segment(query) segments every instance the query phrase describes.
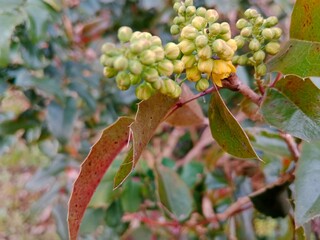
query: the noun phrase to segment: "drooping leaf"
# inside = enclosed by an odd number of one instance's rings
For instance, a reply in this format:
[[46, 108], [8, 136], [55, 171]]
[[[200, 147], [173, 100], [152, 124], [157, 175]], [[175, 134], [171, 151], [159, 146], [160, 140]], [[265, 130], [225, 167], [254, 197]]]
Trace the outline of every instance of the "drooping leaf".
[[76, 101], [74, 98], [70, 97], [68, 98], [67, 98], [65, 102], [65, 106], [61, 106], [61, 105], [54, 101], [51, 102], [48, 107], [47, 122], [48, 120], [48, 127], [52, 134], [60, 141], [64, 143], [68, 141], [68, 140], [71, 136], [73, 129], [74, 123], [76, 119], [77, 115], [77, 110]]
[[[205, 119], [203, 112], [198, 102], [195, 99], [195, 101], [188, 102], [190, 103], [184, 105], [178, 109], [170, 116], [165, 121], [174, 126], [195, 126], [203, 124]], [[195, 96], [190, 89], [185, 83], [183, 86], [182, 84], [182, 93], [180, 97], [180, 102], [183, 102], [188, 100], [194, 97]]]
[[252, 146], [249, 141], [248, 137], [240, 125], [228, 109], [221, 97], [218, 91], [213, 91], [209, 107], [208, 114], [209, 121], [211, 132], [213, 137], [224, 151], [234, 156], [245, 159], [259, 159]]
[[156, 170], [157, 182], [157, 188], [160, 200], [164, 207], [172, 213], [179, 220], [183, 220], [189, 217], [193, 209], [193, 202], [192, 197], [190, 191], [188, 187], [174, 170], [163, 166], [159, 166]]
[[279, 53], [273, 58], [272, 58], [268, 64], [269, 71], [278, 71], [284, 74], [293, 74], [301, 77], [320, 76], [320, 61], [319, 57], [320, 51], [320, 33], [319, 29], [320, 23], [320, 18], [319, 14], [320, 10], [319, 0], [297, 0], [291, 17], [290, 36], [290, 40], [284, 45]]
[[308, 141], [313, 140], [320, 139], [320, 90], [314, 85], [310, 79], [303, 80], [294, 76], [288, 76], [282, 79], [276, 84], [275, 88], [268, 89], [261, 105], [261, 112], [267, 122], [271, 125], [276, 127], [297, 137]]
[[319, 181], [320, 163], [319, 159], [320, 153], [320, 142], [319, 141], [315, 142], [309, 143], [304, 143], [302, 147], [301, 155], [298, 166], [296, 171], [295, 190], [295, 218], [297, 226], [300, 226], [309, 221], [313, 218], [320, 215], [320, 186]]
[[172, 108], [177, 101], [177, 100], [161, 94], [160, 93], [153, 96], [149, 99], [145, 101], [140, 102], [138, 106], [138, 110], [134, 121], [130, 128], [131, 128], [133, 137], [133, 145], [132, 154], [130, 150], [127, 156], [120, 168], [115, 178], [114, 188], [117, 188], [120, 184], [124, 182], [136, 165], [138, 161], [143, 150], [146, 146], [150, 140], [159, 124], [163, 122], [166, 115]]
[[69, 203], [68, 222], [70, 240], [76, 240], [81, 220], [88, 204], [94, 192], [106, 171], [117, 155], [127, 143], [129, 132], [129, 126], [133, 121], [133, 119], [124, 117], [118, 119], [115, 123], [104, 130], [101, 137], [98, 141], [92, 148], [89, 154], [81, 166], [80, 173], [74, 184]]

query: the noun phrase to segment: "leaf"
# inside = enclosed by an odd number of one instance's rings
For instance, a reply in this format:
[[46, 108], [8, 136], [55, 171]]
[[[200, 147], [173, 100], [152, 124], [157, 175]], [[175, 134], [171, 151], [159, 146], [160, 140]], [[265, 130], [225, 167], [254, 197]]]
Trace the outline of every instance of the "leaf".
[[319, 32], [320, 18], [319, 14], [320, 10], [319, 0], [297, 0], [291, 17], [290, 36], [290, 40], [283, 46], [281, 50], [276, 56], [272, 58], [268, 64], [269, 71], [278, 71], [284, 74], [293, 74], [303, 78], [313, 76], [320, 76], [320, 61], [319, 57], [320, 51], [320, 30]]
[[89, 202], [94, 192], [106, 171], [117, 155], [127, 143], [129, 134], [129, 126], [133, 121], [131, 118], [123, 117], [118, 119], [115, 123], [104, 130], [100, 138], [92, 148], [89, 154], [83, 163], [82, 162], [80, 173], [74, 184], [69, 203], [68, 222], [70, 240], [76, 240], [78, 234], [80, 223]]
[[282, 79], [276, 84], [275, 88], [271, 88], [267, 90], [261, 106], [261, 112], [266, 120], [269, 124], [289, 133], [294, 136], [308, 141], [320, 139], [320, 90], [314, 85], [310, 79], [303, 80], [294, 76], [288, 76]]
[[303, 143], [302, 148], [301, 155], [298, 166], [297, 165], [295, 184], [295, 218], [297, 226], [302, 226], [303, 224], [320, 215], [320, 188], [319, 179], [320, 163], [319, 159], [320, 153], [320, 141], [309, 143]]
[[157, 182], [157, 188], [160, 200], [164, 207], [172, 213], [173, 213], [175, 217], [179, 220], [184, 220], [189, 217], [193, 209], [193, 200], [190, 192], [188, 187], [179, 176], [177, 173], [169, 168], [163, 166], [159, 166], [156, 170]]
[[132, 131], [133, 135], [133, 153], [129, 152], [128, 155], [121, 166], [115, 178], [115, 182], [114, 187], [115, 189], [121, 185], [125, 180], [135, 167], [139, 159], [142, 152], [150, 140], [154, 133], [154, 132], [163, 120], [166, 115], [172, 108], [177, 101], [177, 100], [164, 95], [158, 93], [147, 100], [143, 101], [138, 104], [138, 110], [135, 119], [133, 123], [130, 127]]
[[[198, 102], [196, 100], [188, 103], [179, 108], [170, 116], [165, 121], [174, 126], [195, 126], [203, 124], [205, 119], [203, 112]], [[188, 100], [193, 98], [195, 96], [190, 89], [186, 84], [182, 84], [182, 93], [180, 98], [180, 102], [184, 102]]]
[[133, 179], [130, 180], [132, 181], [128, 181], [124, 184], [122, 194], [120, 199], [122, 208], [123, 208], [124, 212], [136, 212], [140, 209], [140, 205], [143, 201], [141, 192], [142, 186], [141, 182], [140, 181], [136, 181]]
[[224, 151], [236, 157], [247, 159], [259, 159], [252, 146], [246, 134], [240, 125], [228, 109], [217, 90], [212, 93], [211, 101], [209, 107], [208, 113], [209, 121], [211, 132], [213, 137]]
[[67, 213], [65, 205], [59, 204], [58, 204], [53, 207], [52, 212], [55, 218], [55, 223], [57, 231], [61, 240], [68, 240], [68, 236], [67, 221], [66, 222], [67, 217]]
[[48, 120], [48, 127], [51, 132], [60, 142], [65, 143], [68, 141], [71, 136], [73, 129], [74, 123], [76, 119], [77, 115], [77, 110], [76, 101], [73, 97], [68, 97], [65, 102], [65, 106], [61, 106], [61, 105], [54, 101], [51, 102], [48, 107], [47, 122]]

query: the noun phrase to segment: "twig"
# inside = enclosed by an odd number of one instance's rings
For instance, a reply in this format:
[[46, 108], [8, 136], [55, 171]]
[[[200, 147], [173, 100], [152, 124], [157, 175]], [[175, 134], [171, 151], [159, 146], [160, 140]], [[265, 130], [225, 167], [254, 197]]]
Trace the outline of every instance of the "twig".
[[287, 145], [289, 150], [290, 151], [295, 162], [297, 162], [300, 157], [300, 151], [297, 144], [292, 136], [293, 135], [287, 134], [289, 133], [280, 132], [280, 136], [283, 138]]
[[270, 87], [274, 87], [277, 82], [281, 79], [283, 75], [279, 72], [276, 77], [274, 81], [270, 84]]

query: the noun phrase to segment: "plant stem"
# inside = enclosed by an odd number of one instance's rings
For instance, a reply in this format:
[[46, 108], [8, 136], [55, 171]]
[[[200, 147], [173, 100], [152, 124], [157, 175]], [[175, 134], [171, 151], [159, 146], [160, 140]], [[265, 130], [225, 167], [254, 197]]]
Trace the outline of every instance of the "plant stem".
[[293, 135], [287, 134], [289, 133], [280, 132], [280, 136], [283, 138], [287, 145], [289, 150], [290, 151], [295, 162], [297, 162], [300, 157], [300, 151], [297, 144], [292, 136]]

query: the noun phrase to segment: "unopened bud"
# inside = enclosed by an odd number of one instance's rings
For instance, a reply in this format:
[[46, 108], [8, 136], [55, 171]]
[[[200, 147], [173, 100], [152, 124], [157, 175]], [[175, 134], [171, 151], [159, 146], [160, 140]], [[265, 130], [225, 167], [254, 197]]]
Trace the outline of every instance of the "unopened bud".
[[237, 43], [234, 39], [230, 39], [226, 42], [229, 47], [234, 51], [238, 50], [237, 49]]
[[238, 60], [239, 61], [237, 61], [239, 65], [246, 65], [248, 60], [247, 56], [243, 55], [241, 55]]
[[156, 57], [155, 53], [151, 50], [146, 50], [142, 52], [139, 56], [140, 62], [145, 65], [151, 65], [156, 62]]
[[183, 72], [185, 68], [185, 66], [183, 62], [184, 61], [178, 60], [174, 60], [173, 63], [174, 67], [173, 71], [175, 72], [173, 73], [179, 74]]
[[119, 72], [116, 77], [116, 81], [117, 85], [118, 88], [123, 91], [128, 89], [130, 87], [131, 83], [131, 81], [129, 75], [124, 71], [120, 72]]
[[119, 71], [125, 70], [128, 66], [128, 62], [127, 58], [123, 56], [120, 56], [116, 58], [113, 65], [116, 70]]
[[175, 24], [173, 25], [172, 25], [170, 29], [170, 33], [173, 35], [175, 35], [179, 34], [180, 30], [179, 26]]
[[261, 46], [259, 40], [255, 39], [252, 39], [249, 44], [249, 49], [253, 51], [254, 51], [254, 52], [259, 50]]
[[245, 37], [249, 37], [252, 33], [252, 28], [250, 27], [246, 27], [242, 29], [240, 33], [241, 36]]
[[170, 43], [167, 43], [164, 49], [166, 58], [169, 58], [167, 59], [173, 60], [177, 59], [180, 54], [180, 50], [178, 45], [172, 42], [168, 42]]
[[192, 53], [196, 48], [194, 43], [195, 42], [185, 39], [181, 41], [178, 45], [180, 49], [183, 54], [188, 55], [192, 54]]
[[279, 52], [280, 48], [280, 44], [277, 42], [272, 42], [268, 43], [265, 47], [266, 52], [272, 55], [274, 55]]
[[207, 22], [205, 18], [200, 16], [196, 16], [192, 21], [191, 23], [193, 27], [194, 26], [197, 30], [201, 30], [205, 28], [207, 24]]
[[149, 49], [155, 53], [155, 56], [156, 62], [163, 60], [165, 56], [165, 53], [163, 48], [159, 46], [156, 46], [152, 47]]
[[146, 39], [140, 39], [135, 41], [130, 44], [130, 52], [134, 54], [138, 54], [142, 52], [144, 50], [148, 49], [151, 45], [150, 41], [149, 41]]
[[206, 59], [208, 59], [212, 57], [212, 50], [209, 45], [206, 45], [205, 47], [199, 50], [198, 49], [198, 54], [199, 58]]
[[149, 40], [152, 46], [160, 46], [161, 47], [162, 46], [162, 42], [160, 38], [161, 37], [156, 36], [152, 36]]
[[208, 38], [204, 35], [201, 35], [197, 36], [197, 37], [195, 41], [195, 44], [197, 48], [201, 48], [205, 47], [208, 43]]
[[277, 27], [275, 27], [271, 28], [271, 29], [274, 35], [274, 39], [279, 39], [281, 37], [282, 33], [282, 29], [281, 29]]
[[265, 52], [261, 50], [258, 50], [260, 51], [255, 52], [253, 56], [253, 60], [258, 63], [264, 62], [263, 61], [265, 58]]
[[141, 39], [141, 34], [143, 34], [139, 31], [135, 31], [134, 33], [133, 31], [131, 38], [130, 37], [130, 42], [133, 43], [133, 42], [138, 40]]
[[260, 16], [256, 18], [255, 23], [254, 21], [255, 26], [259, 26], [258, 27], [262, 26], [264, 22], [264, 18]]
[[181, 5], [178, 10], [178, 12], [180, 15], [184, 15], [186, 11], [186, 7], [183, 5]]
[[100, 63], [105, 66], [112, 67], [113, 67], [113, 64], [115, 59], [114, 57], [110, 57], [104, 54], [102, 55], [101, 55], [100, 59]]
[[226, 44], [222, 39], [216, 39], [212, 44], [212, 49], [215, 53], [219, 53], [223, 52]]
[[185, 0], [185, 6], [190, 7], [188, 6], [193, 6], [193, 0]]
[[223, 22], [220, 24], [221, 28], [221, 34], [224, 34], [230, 32], [230, 26], [227, 22]]
[[219, 23], [214, 23], [210, 25], [209, 28], [209, 35], [211, 36], [215, 36], [219, 34], [220, 34], [221, 30], [221, 27]]
[[213, 9], [208, 9], [210, 10], [207, 10], [205, 14], [205, 18], [209, 23], [213, 23], [217, 21], [219, 17], [219, 15], [217, 11]]
[[196, 38], [198, 34], [198, 30], [194, 27], [192, 25], [188, 25], [184, 27], [181, 32], [181, 37], [187, 39], [192, 40]]
[[214, 60], [212, 59], [204, 59], [206, 60], [200, 59], [198, 63], [198, 70], [203, 73], [205, 73], [209, 75], [211, 74], [214, 62]]
[[198, 7], [196, 11], [196, 15], [198, 16], [205, 17], [206, 12], [207, 10], [203, 7]]
[[102, 53], [105, 53], [106, 54], [111, 50], [116, 48], [115, 44], [111, 43], [104, 43], [101, 48]]
[[181, 59], [181, 60], [184, 64], [185, 69], [186, 68], [190, 68], [193, 67], [194, 63], [195, 65], [196, 59], [194, 55], [184, 55]]
[[267, 68], [265, 64], [261, 64], [257, 66], [256, 69], [256, 73], [255, 71], [256, 75], [260, 76], [264, 76], [266, 74], [267, 70]]
[[160, 90], [161, 93], [169, 96], [175, 91], [177, 83], [171, 79], [168, 78], [163, 81], [163, 84]]
[[145, 83], [141, 84], [137, 87], [135, 92], [138, 99], [142, 100], [146, 100], [150, 98], [153, 95], [154, 91], [152, 87], [149, 83]]
[[186, 9], [186, 15], [190, 17], [194, 15], [195, 15], [196, 11], [196, 7], [194, 6], [188, 6]]
[[168, 76], [172, 75], [173, 71], [173, 65], [171, 61], [167, 59], [166, 59], [162, 60], [162, 61], [158, 63], [157, 69], [160, 75], [164, 76]]
[[250, 23], [246, 20], [242, 18], [238, 20], [236, 24], [237, 29], [241, 30], [242, 29], [245, 27], [247, 27], [249, 24]]
[[175, 2], [173, 6], [173, 9], [177, 12], [180, 7], [182, 4], [179, 2]]
[[221, 36], [219, 37], [225, 41], [227, 41], [231, 39], [231, 32], [227, 32], [227, 33], [220, 35]]
[[201, 73], [196, 65], [195, 67], [194, 65], [194, 67], [186, 69], [186, 76], [188, 80], [195, 82], [201, 79]]
[[120, 27], [118, 31], [118, 39], [122, 42], [128, 42], [130, 39], [132, 35], [132, 29], [130, 27], [124, 26], [122, 27]]
[[145, 68], [142, 74], [142, 75], [145, 80], [146, 81], [151, 83], [157, 80], [159, 77], [158, 71], [154, 68], [150, 67], [146, 67], [148, 68]]
[[235, 55], [234, 57], [233, 55], [232, 62], [234, 65], [238, 65], [239, 56], [237, 55]]
[[265, 26], [267, 27], [271, 27], [275, 26], [278, 22], [278, 18], [274, 16], [270, 16], [272, 17], [268, 17], [265, 22]]
[[160, 78], [157, 79], [157, 80], [151, 83], [151, 84], [153, 88], [153, 89], [158, 90], [160, 90], [162, 88], [163, 84], [163, 80]]
[[178, 16], [173, 19], [173, 23], [177, 25], [184, 23], [186, 20], [183, 16]]
[[264, 38], [264, 39], [269, 40], [273, 39], [274, 35], [274, 32], [269, 28], [265, 28], [264, 30], [263, 28], [262, 35]]
[[141, 76], [137, 75], [129, 74], [129, 78], [130, 78], [131, 85], [135, 85], [141, 82]]
[[245, 43], [245, 38], [239, 35], [234, 38], [234, 40], [235, 40], [237, 44], [237, 48], [239, 49], [243, 47]]
[[248, 19], [255, 18], [259, 16], [259, 13], [254, 9], [247, 9], [244, 13], [244, 14]]
[[106, 78], [111, 78], [115, 76], [116, 74], [117, 76], [118, 71], [113, 68], [109, 67], [104, 67], [103, 72], [104, 76], [108, 77]]
[[209, 81], [207, 79], [203, 78], [201, 79], [196, 83], [195, 87], [197, 91], [201, 92], [207, 90], [210, 85]]

